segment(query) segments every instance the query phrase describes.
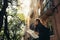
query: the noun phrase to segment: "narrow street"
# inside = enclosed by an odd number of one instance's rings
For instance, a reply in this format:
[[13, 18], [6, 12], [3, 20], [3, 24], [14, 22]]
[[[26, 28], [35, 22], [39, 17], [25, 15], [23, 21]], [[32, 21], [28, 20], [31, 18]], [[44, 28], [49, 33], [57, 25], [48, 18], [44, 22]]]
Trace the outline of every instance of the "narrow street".
[[0, 0], [0, 40], [60, 40], [60, 0]]

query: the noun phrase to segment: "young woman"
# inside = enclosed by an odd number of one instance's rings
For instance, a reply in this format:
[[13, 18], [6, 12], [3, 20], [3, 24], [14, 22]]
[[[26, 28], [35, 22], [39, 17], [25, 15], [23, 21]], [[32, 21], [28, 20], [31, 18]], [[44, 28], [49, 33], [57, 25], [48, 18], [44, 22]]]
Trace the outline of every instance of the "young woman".
[[36, 40], [50, 40], [50, 36], [49, 38], [50, 35], [48, 27], [47, 29], [44, 25], [43, 26], [39, 19], [36, 19], [35, 23], [34, 23], [36, 27], [35, 30], [35, 34], [36, 32], [39, 36], [40, 37]]

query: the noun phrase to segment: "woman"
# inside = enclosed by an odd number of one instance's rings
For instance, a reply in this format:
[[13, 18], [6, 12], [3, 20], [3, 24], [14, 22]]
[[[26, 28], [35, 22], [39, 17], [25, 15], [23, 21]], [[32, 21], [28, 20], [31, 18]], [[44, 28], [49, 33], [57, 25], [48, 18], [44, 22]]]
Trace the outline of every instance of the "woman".
[[35, 27], [35, 31], [39, 36], [38, 40], [50, 40], [49, 34], [50, 36], [49, 30], [43, 25], [41, 23], [39, 19], [36, 19], [35, 23], [36, 29]]

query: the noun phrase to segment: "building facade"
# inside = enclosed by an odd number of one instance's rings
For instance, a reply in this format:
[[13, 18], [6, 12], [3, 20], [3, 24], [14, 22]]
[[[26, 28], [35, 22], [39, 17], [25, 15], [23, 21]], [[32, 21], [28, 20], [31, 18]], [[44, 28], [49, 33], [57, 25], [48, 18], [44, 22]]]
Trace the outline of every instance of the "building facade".
[[60, 0], [40, 0], [40, 4], [41, 8], [40, 6], [41, 10], [41, 13], [40, 18], [42, 18], [42, 21], [46, 23], [42, 23], [49, 28], [51, 32], [50, 40], [60, 40], [60, 30], [59, 32], [60, 28], [60, 10], [59, 12], [60, 8]]
[[34, 19], [38, 18], [38, 7], [37, 3], [38, 5], [38, 0], [31, 0], [31, 8], [30, 19], [30, 23], [33, 23], [34, 21]]

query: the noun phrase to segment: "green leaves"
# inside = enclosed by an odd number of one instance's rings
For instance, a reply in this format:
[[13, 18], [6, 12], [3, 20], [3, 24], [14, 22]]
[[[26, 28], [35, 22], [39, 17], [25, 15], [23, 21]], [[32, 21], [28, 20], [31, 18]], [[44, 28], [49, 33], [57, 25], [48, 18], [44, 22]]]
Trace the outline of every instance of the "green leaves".
[[18, 17], [20, 18], [18, 19], [25, 20], [25, 17], [23, 13], [19, 13], [21, 14], [17, 14], [17, 18]]

